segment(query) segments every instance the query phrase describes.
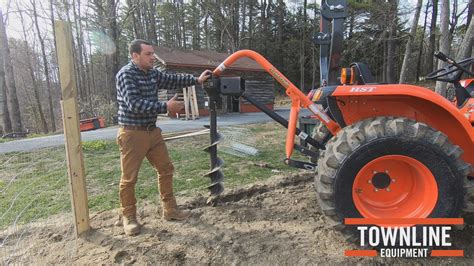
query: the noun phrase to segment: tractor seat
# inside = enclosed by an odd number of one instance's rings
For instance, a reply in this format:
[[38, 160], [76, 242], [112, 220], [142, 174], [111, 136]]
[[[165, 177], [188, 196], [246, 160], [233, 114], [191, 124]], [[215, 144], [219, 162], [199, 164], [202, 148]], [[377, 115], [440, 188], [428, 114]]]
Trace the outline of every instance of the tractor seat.
[[355, 62], [357, 63], [352, 63], [349, 68], [342, 68], [341, 71], [341, 78], [340, 80], [342, 84], [347, 85], [357, 85], [374, 84], [375, 81], [371, 72], [366, 64]]
[[474, 99], [474, 80], [470, 82], [470, 84], [469, 82], [465, 88], [470, 95], [472, 99], [473, 97]]
[[464, 79], [466, 80], [461, 80], [458, 84], [460, 85], [459, 88], [463, 88], [466, 91], [470, 98], [474, 98], [474, 79]]
[[363, 63], [355, 62], [357, 63], [352, 63], [351, 66], [356, 68], [356, 73], [359, 75], [356, 75], [356, 79], [358, 80], [358, 84], [362, 85], [365, 84], [375, 83], [375, 80], [372, 74], [372, 73], [367, 65]]

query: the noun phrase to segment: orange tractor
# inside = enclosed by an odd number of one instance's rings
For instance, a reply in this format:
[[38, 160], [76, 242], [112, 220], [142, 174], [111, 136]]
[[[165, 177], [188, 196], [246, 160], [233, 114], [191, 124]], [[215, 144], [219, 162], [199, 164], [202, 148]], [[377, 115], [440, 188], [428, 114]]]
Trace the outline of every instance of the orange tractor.
[[[474, 74], [469, 70], [474, 61], [474, 57], [457, 62], [440, 53], [435, 54], [439, 59], [448, 62], [448, 66], [428, 75], [427, 79], [445, 81], [453, 84], [456, 92], [454, 103], [426, 88], [403, 84], [385, 84], [375, 83], [367, 67], [360, 63], [354, 63], [348, 68], [340, 68], [338, 64], [342, 48], [342, 30], [345, 13], [345, 1], [333, 1], [332, 6], [323, 0], [321, 31], [314, 39], [321, 47], [321, 87], [305, 95], [270, 63], [258, 53], [248, 50], [241, 50], [231, 55], [213, 71], [213, 77], [204, 87], [210, 99], [211, 123], [211, 144], [205, 149], [211, 153], [211, 171], [206, 174], [212, 179], [210, 203], [215, 203], [223, 188], [223, 175], [220, 170], [223, 163], [217, 156], [217, 145], [221, 137], [217, 131], [215, 111], [219, 104], [220, 95], [230, 95], [244, 98], [288, 129], [286, 139], [286, 164], [315, 171], [315, 184], [319, 204], [325, 215], [339, 228], [345, 231], [344, 218], [440, 218], [457, 217], [474, 211], [474, 205], [470, 198], [474, 196], [474, 143]], [[245, 94], [244, 81], [239, 78], [219, 77], [224, 70], [241, 57], [248, 57], [254, 60], [284, 87], [292, 102], [289, 120], [283, 118]], [[321, 123], [310, 136], [296, 127], [300, 108], [308, 108]], [[295, 149], [311, 157], [311, 162], [294, 161], [291, 157]], [[307, 148], [295, 144], [295, 135], [313, 147]], [[460, 80], [465, 73], [472, 79]]]

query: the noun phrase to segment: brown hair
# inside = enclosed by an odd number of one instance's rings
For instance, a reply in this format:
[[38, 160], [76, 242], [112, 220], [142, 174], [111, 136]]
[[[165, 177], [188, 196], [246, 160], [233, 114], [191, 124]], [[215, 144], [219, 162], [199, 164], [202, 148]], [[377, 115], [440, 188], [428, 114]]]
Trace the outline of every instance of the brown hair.
[[140, 54], [142, 50], [141, 45], [142, 44], [148, 45], [152, 45], [153, 44], [148, 41], [140, 39], [135, 39], [129, 43], [129, 52], [131, 56], [133, 53], [137, 53]]

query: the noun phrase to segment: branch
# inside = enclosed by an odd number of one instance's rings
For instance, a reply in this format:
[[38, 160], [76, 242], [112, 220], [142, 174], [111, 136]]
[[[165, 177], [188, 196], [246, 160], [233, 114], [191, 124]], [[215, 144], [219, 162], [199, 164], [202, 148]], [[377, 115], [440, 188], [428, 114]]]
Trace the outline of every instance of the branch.
[[117, 22], [117, 24], [121, 24], [117, 32], [118, 32], [118, 35], [121, 35], [121, 33], [124, 27], [123, 26], [127, 20], [130, 15], [135, 11], [138, 6], [139, 5], [134, 5], [134, 7], [131, 7], [127, 12], [125, 15], [125, 17], [122, 22]]

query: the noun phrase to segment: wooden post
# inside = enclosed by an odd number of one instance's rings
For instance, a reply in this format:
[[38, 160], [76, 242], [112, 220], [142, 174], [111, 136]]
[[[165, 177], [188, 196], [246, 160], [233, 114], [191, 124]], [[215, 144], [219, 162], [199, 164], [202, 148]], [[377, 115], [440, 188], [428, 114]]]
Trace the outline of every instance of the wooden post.
[[188, 99], [190, 112], [192, 120], [196, 120], [195, 119], [194, 104], [193, 99], [192, 87], [187, 87], [188, 93]]
[[68, 173], [70, 183], [71, 201], [75, 224], [76, 237], [90, 229], [88, 204], [85, 177], [84, 163], [81, 142], [81, 138], [79, 126], [79, 119], [77, 103], [77, 92], [73, 56], [72, 37], [70, 25], [63, 21], [55, 21], [56, 44], [59, 68], [59, 72], [62, 96], [61, 104], [62, 110], [63, 125], [66, 145], [66, 150]]
[[185, 111], [185, 120], [188, 120], [189, 116], [188, 101], [187, 87], [184, 87], [183, 90], [184, 103]]
[[199, 112], [197, 100], [197, 96], [194, 84], [191, 89], [192, 91], [194, 107], [194, 110], [196, 118], [199, 118]]

